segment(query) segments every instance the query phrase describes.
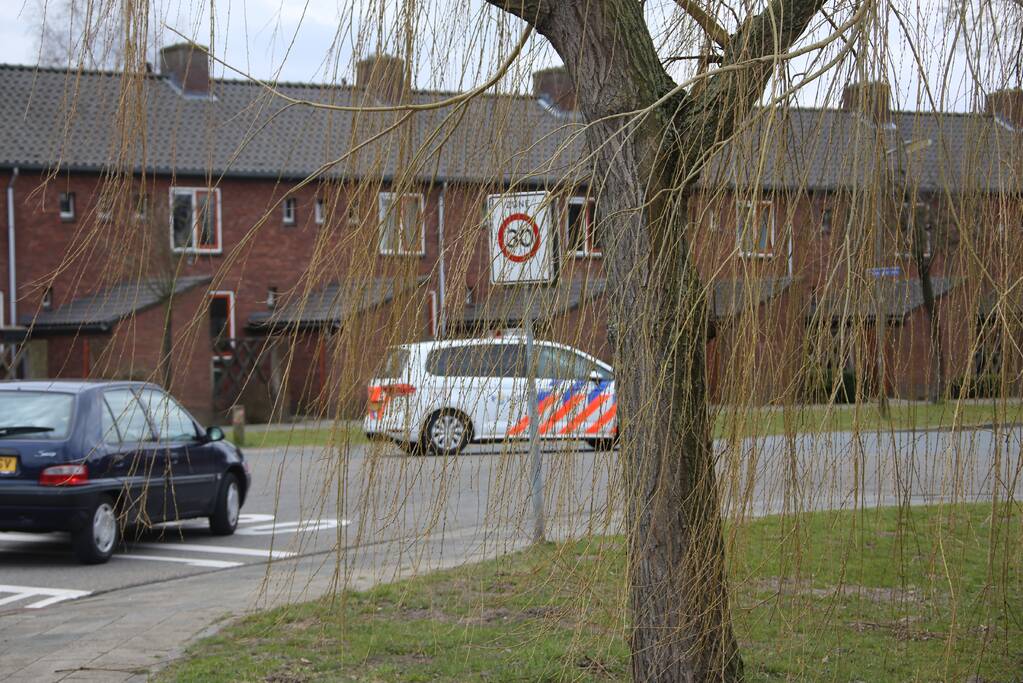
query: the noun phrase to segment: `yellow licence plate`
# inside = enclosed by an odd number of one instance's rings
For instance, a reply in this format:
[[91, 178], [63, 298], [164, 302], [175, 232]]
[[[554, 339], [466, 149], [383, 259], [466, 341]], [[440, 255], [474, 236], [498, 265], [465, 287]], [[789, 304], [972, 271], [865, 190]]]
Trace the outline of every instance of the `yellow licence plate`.
[[14, 473], [17, 469], [17, 458], [10, 456], [0, 456], [0, 473]]

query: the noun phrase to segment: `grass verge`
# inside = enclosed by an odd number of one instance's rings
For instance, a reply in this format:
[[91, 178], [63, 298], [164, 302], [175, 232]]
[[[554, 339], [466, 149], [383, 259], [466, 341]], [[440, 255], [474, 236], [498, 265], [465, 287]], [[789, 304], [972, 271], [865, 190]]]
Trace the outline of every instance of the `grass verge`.
[[[1023, 514], [1018, 506], [979, 504], [958, 506], [818, 513], [762, 519], [728, 530], [732, 548], [733, 613], [749, 681], [1016, 681], [1023, 666], [1023, 577], [1021, 547]], [[300, 681], [602, 681], [627, 679], [625, 568], [622, 539], [608, 537], [537, 547], [495, 560], [327, 599], [253, 615], [190, 648], [186, 657], [159, 674], [160, 681]]]

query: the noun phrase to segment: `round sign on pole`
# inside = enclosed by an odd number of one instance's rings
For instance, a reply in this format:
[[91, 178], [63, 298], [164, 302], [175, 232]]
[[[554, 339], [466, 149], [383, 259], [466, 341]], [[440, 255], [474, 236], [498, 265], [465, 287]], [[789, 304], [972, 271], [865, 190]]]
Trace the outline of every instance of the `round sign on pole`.
[[491, 195], [487, 199], [491, 225], [491, 283], [498, 284], [537, 283], [549, 282], [554, 278], [550, 234], [549, 196], [543, 192]]
[[512, 214], [503, 220], [498, 231], [498, 245], [502, 253], [511, 261], [517, 263], [523, 263], [534, 257], [538, 253], [541, 242], [541, 236], [539, 227], [532, 217], [525, 213], [518, 212]]

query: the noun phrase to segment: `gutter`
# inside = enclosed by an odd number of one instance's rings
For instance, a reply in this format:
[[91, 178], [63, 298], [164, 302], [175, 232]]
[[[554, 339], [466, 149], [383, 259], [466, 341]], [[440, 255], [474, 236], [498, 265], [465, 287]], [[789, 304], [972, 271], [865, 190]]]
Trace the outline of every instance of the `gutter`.
[[445, 199], [448, 186], [446, 179], [442, 184], [439, 201], [438, 220], [438, 256], [439, 260], [438, 273], [438, 294], [439, 298], [438, 315], [438, 336], [443, 339], [446, 335], [446, 293], [444, 228], [445, 218]]
[[8, 245], [9, 305], [11, 325], [17, 325], [16, 261], [15, 232], [14, 185], [19, 173], [19, 168], [15, 166], [12, 170], [12, 174], [6, 192], [8, 232], [7, 239]]

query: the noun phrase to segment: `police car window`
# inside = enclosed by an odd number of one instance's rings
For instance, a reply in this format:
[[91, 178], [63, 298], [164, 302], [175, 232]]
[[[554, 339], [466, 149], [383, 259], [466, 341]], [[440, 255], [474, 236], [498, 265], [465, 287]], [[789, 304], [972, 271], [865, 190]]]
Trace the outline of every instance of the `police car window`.
[[410, 354], [407, 350], [398, 348], [390, 348], [388, 351], [379, 374], [380, 378], [401, 378]]
[[589, 375], [588, 364], [580, 363], [585, 359], [571, 351], [554, 347], [543, 346], [538, 355], [538, 377], [554, 379], [587, 379]]
[[105, 392], [104, 397], [112, 415], [117, 428], [114, 432], [105, 432], [103, 437], [111, 443], [117, 443], [118, 439], [129, 443], [143, 441], [151, 441], [153, 437], [145, 412], [133, 393], [128, 389], [117, 389]]
[[501, 357], [501, 372], [500, 376], [505, 377], [519, 378], [526, 377], [526, 347], [522, 344], [504, 344], [499, 346]]

